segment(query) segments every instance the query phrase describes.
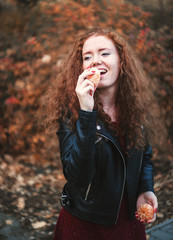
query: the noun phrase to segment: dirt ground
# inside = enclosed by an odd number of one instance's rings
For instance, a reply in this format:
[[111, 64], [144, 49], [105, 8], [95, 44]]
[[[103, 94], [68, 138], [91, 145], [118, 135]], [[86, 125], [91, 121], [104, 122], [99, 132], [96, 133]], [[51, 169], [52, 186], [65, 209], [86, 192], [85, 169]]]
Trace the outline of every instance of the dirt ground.
[[[58, 170], [58, 161], [56, 162], [40, 161], [39, 156], [35, 155], [28, 156], [22, 155], [15, 158], [7, 154], [0, 157], [0, 240], [30, 240], [28, 239], [44, 240], [52, 239], [57, 218], [61, 207], [59, 201], [60, 194], [65, 181], [61, 170]], [[168, 156], [154, 161], [155, 169], [155, 190], [159, 202], [159, 206], [156, 223], [147, 225], [146, 228], [149, 228], [168, 219], [173, 218], [172, 208], [172, 204], [171, 202], [173, 194], [172, 185], [173, 177], [173, 160]]]

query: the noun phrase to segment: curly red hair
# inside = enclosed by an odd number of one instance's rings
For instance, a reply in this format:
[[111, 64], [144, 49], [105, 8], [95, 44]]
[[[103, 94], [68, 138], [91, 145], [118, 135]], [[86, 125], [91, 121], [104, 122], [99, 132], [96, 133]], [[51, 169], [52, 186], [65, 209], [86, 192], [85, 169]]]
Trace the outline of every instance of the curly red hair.
[[[120, 69], [119, 76], [117, 80], [118, 88], [115, 101], [118, 117], [119, 128], [118, 133], [121, 137], [128, 136], [131, 141], [134, 145], [144, 144], [146, 139], [144, 140], [141, 128], [143, 125], [148, 141], [154, 140], [154, 138], [160, 130], [160, 114], [156, 99], [155, 99], [152, 88], [152, 84], [145, 72], [140, 61], [138, 59], [126, 41], [114, 31], [97, 28], [88, 31], [87, 33], [77, 36], [72, 50], [65, 60], [62, 66], [60, 67], [57, 78], [50, 85], [49, 89], [43, 99], [42, 111], [43, 123], [47, 128], [54, 127], [58, 130], [58, 118], [67, 118], [69, 112], [71, 112], [69, 119], [69, 123], [74, 129], [78, 118], [78, 113], [80, 108], [78, 99], [75, 90], [78, 77], [83, 72], [82, 65], [83, 62], [82, 57], [82, 50], [84, 42], [90, 37], [94, 35], [99, 36], [104, 36], [112, 40], [118, 52], [120, 59]], [[98, 118], [102, 120], [110, 128], [112, 127], [111, 120], [108, 114], [105, 113], [103, 109], [102, 103], [97, 91], [94, 93], [95, 103], [94, 109], [98, 111]]]

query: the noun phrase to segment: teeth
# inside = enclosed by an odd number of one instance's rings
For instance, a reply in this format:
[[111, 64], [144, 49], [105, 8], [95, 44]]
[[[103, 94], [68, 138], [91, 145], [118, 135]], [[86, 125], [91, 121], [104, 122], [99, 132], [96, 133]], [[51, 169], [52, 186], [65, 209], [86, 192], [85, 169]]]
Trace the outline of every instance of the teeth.
[[101, 70], [100, 73], [103, 74], [107, 72], [106, 70]]

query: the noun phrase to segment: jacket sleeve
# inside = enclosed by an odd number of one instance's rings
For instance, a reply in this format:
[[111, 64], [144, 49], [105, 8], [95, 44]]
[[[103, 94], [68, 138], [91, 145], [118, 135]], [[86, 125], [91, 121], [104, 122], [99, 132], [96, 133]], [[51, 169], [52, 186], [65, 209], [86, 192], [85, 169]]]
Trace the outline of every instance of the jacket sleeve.
[[95, 111], [91, 112], [80, 110], [79, 113], [79, 117], [77, 123], [76, 130], [74, 131], [70, 128], [68, 124], [64, 122], [60, 122], [60, 127], [57, 133], [58, 139], [59, 137], [60, 154], [63, 167], [64, 176], [65, 176], [67, 180], [72, 182], [77, 185], [82, 186], [87, 186], [90, 182], [95, 172], [95, 142], [96, 124], [96, 120], [97, 114]]
[[153, 163], [151, 159], [152, 157], [152, 149], [151, 145], [146, 145], [145, 149], [144, 150], [142, 164], [140, 176], [139, 187], [139, 194], [143, 193], [147, 191], [151, 191], [154, 192], [153, 184], [154, 186], [153, 179]]

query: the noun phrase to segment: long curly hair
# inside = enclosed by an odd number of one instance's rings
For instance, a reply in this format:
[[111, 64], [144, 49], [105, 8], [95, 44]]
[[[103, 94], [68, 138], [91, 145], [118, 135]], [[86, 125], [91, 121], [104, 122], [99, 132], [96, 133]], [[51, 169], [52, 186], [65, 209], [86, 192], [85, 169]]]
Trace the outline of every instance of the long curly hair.
[[[78, 77], [83, 71], [82, 49], [85, 41], [90, 37], [94, 35], [97, 36], [105, 36], [112, 40], [118, 52], [120, 60], [120, 69], [119, 76], [117, 80], [118, 87], [116, 97], [115, 95], [116, 110], [118, 113], [118, 134], [122, 139], [127, 135], [132, 144], [137, 146], [145, 144], [146, 140], [150, 142], [154, 141], [160, 131], [161, 126], [160, 117], [160, 113], [156, 99], [153, 93], [153, 87], [140, 62], [131, 48], [125, 40], [118, 34], [115, 31], [95, 28], [83, 34], [77, 36], [70, 54], [68, 55], [59, 69], [57, 78], [50, 84], [48, 90], [42, 99], [42, 122], [44, 126], [49, 129], [58, 129], [58, 119], [61, 118], [65, 119], [69, 117], [69, 123], [74, 130], [78, 117], [78, 113], [80, 108], [78, 99], [75, 90], [78, 78]], [[97, 90], [94, 95], [95, 104], [94, 108], [97, 112], [98, 118], [102, 120], [108, 128], [112, 129], [111, 119], [109, 115], [104, 112], [102, 103]], [[145, 139], [143, 135], [141, 128], [143, 128], [145, 132]]]

